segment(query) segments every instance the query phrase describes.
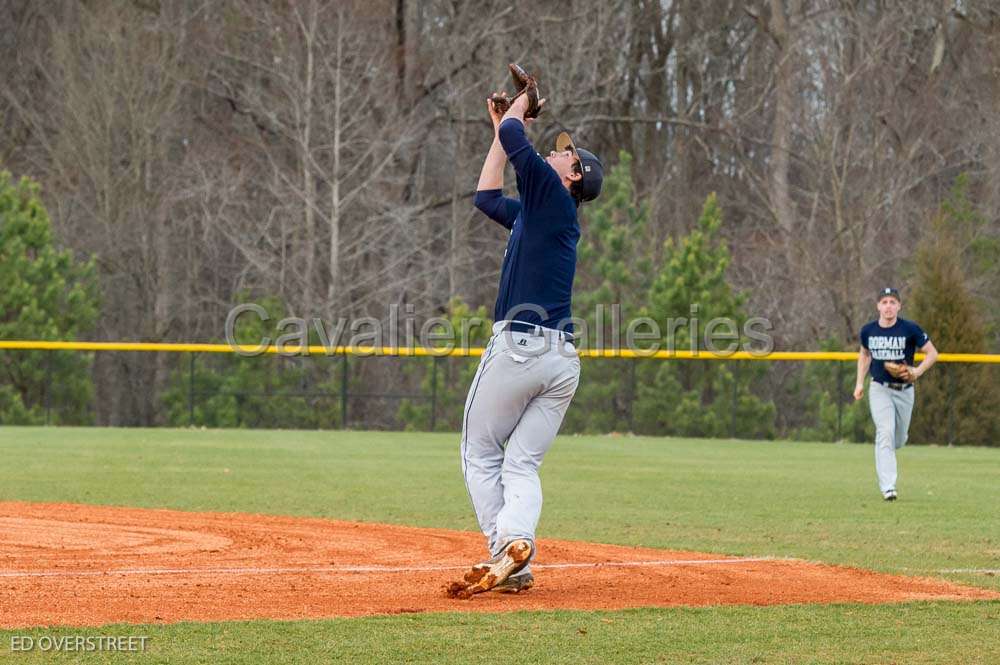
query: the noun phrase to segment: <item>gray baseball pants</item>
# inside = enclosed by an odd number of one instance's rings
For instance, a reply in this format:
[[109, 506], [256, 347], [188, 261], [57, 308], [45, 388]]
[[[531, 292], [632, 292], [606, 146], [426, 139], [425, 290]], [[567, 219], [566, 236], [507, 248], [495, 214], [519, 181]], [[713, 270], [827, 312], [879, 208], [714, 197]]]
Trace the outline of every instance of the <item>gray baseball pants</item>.
[[872, 380], [869, 389], [869, 401], [872, 417], [876, 428], [875, 447], [875, 464], [879, 487], [882, 492], [896, 489], [897, 467], [895, 451], [906, 444], [915, 397], [915, 387], [899, 390], [894, 390]]
[[497, 555], [511, 540], [525, 538], [533, 541], [542, 506], [542, 493], [538, 471], [559, 429], [579, 382], [580, 361], [572, 344], [556, 335], [512, 332], [497, 324], [482, 357], [466, 401], [461, 444], [462, 470], [479, 525], [486, 538], [491, 555]]

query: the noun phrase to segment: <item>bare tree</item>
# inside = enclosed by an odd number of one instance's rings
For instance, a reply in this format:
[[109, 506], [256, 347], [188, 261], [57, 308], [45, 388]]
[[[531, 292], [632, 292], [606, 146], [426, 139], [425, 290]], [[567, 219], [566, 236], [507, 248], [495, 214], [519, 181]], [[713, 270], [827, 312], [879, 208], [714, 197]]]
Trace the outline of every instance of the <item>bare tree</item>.
[[[182, 152], [176, 132], [183, 89], [184, 17], [160, 15], [111, 3], [98, 3], [89, 7], [78, 4], [47, 20], [49, 51], [34, 53], [32, 74], [43, 82], [44, 103], [33, 108], [24, 101], [32, 96], [24, 89], [7, 91], [6, 97], [37, 136], [36, 168], [47, 173], [45, 184], [57, 192], [57, 210], [61, 231], [80, 249], [99, 257], [106, 301], [99, 334], [110, 338], [160, 340], [170, 336], [174, 323], [175, 277], [174, 244], [181, 222], [173, 216], [177, 166]], [[164, 378], [162, 358], [142, 357], [99, 358], [98, 371], [114, 376], [128, 388], [112, 391], [117, 399], [98, 400], [109, 409], [106, 419], [112, 422], [135, 423], [151, 422], [155, 406], [141, 388], [161, 385]]]
[[[853, 344], [876, 283], [906, 283], [913, 245], [961, 173], [982, 223], [966, 240], [970, 254], [1000, 235], [1000, 122], [997, 118], [1000, 14], [991, 0], [652, 0], [584, 1], [312, 0], [290, 3], [125, 2], [35, 3], [10, 0], [0, 10], [7, 29], [0, 36], [0, 161], [40, 180], [61, 242], [98, 257], [104, 289], [100, 336], [109, 339], [218, 339], [227, 309], [240, 297], [276, 296], [301, 316], [385, 316], [388, 304], [411, 305], [421, 317], [440, 312], [454, 294], [476, 306], [493, 303], [505, 233], [474, 210], [470, 201], [491, 130], [483, 98], [507, 81], [506, 62], [520, 61], [539, 74], [549, 108], [531, 132], [540, 151], [564, 128], [613, 165], [620, 149], [630, 151], [638, 192], [651, 202], [650, 245], [692, 228], [705, 197], [714, 190], [723, 206], [736, 286], [749, 294], [752, 313], [770, 317], [782, 348], [814, 348], [820, 339]], [[99, 422], [155, 423], [155, 396], [172, 369], [166, 358], [98, 357]], [[998, 272], [983, 267], [969, 285], [989, 306], [997, 304]], [[373, 388], [394, 381], [388, 370], [364, 369]], [[778, 393], [793, 369], [783, 369], [772, 386]]]

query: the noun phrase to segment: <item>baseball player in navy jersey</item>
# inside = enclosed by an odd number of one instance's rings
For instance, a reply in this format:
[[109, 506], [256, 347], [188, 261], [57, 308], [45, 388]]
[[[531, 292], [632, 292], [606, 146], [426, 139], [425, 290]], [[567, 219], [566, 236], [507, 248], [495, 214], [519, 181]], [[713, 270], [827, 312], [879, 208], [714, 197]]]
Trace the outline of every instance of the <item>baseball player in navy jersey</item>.
[[[878, 485], [885, 501], [897, 500], [897, 468], [895, 451], [905, 445], [915, 399], [914, 382], [936, 362], [938, 353], [928, 336], [916, 323], [898, 317], [901, 301], [898, 290], [888, 287], [880, 290], [877, 305], [879, 318], [863, 326], [860, 332], [860, 348], [854, 397], [860, 401], [864, 392], [864, 379], [870, 369], [872, 377], [869, 398], [870, 409], [876, 429], [875, 448], [875, 462]], [[901, 378], [894, 377], [886, 368], [886, 362], [905, 364]], [[916, 350], [927, 354], [918, 366], [912, 367]]]
[[[486, 104], [493, 122], [494, 138], [481, 172], [475, 199], [476, 208], [510, 231], [503, 262], [495, 308], [493, 334], [486, 347], [466, 400], [461, 445], [461, 468], [478, 523], [485, 536], [490, 558], [473, 566], [462, 584], [451, 586], [449, 592], [462, 598], [491, 589], [508, 592], [520, 592], [534, 585], [529, 563], [535, 552], [535, 531], [543, 504], [538, 470], [558, 431], [578, 384], [581, 366], [572, 340], [571, 297], [580, 229], [577, 214], [578, 206], [599, 196], [604, 170], [596, 155], [576, 147], [566, 133], [559, 134], [555, 149], [544, 158], [537, 153], [524, 133], [528, 95], [520, 95], [501, 118], [491, 103]], [[515, 169], [519, 198], [507, 198], [502, 193], [505, 163], [509, 160]]]

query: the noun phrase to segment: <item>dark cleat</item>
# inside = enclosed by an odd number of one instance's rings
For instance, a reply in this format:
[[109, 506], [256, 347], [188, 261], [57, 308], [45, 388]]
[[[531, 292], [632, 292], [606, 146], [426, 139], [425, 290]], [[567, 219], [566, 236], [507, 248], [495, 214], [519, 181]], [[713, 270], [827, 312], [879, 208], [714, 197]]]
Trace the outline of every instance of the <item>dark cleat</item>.
[[514, 594], [522, 592], [532, 588], [534, 584], [534, 580], [533, 575], [529, 572], [512, 575], [502, 582], [497, 584], [493, 589], [495, 592]]

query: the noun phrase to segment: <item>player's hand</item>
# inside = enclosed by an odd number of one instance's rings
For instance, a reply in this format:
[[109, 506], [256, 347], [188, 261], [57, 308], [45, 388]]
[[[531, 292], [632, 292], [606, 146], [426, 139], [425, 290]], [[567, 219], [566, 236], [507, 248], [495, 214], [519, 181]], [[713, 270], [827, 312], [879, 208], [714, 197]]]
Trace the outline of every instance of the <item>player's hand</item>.
[[[491, 119], [495, 131], [496, 131], [504, 114], [504, 112], [499, 111], [493, 103], [491, 98], [487, 97], [487, 109]], [[507, 98], [507, 92], [501, 91], [495, 94], [501, 95], [503, 98]]]
[[[512, 109], [517, 108], [517, 113], [521, 114], [521, 119], [526, 128], [531, 126], [537, 119], [537, 117], [524, 117], [523, 113], [527, 110], [528, 104], [527, 100], [523, 105], [523, 108], [517, 106], [520, 101], [527, 99], [525, 95], [522, 95], [515, 100], [511, 106]], [[539, 100], [538, 107], [539, 113], [547, 100], [543, 98], [543, 99]]]
[[862, 399], [864, 392], [864, 385], [860, 385], [855, 387], [853, 394], [855, 400], [857, 401]]
[[529, 99], [526, 94], [522, 94], [515, 99], [511, 105], [511, 110], [516, 112], [521, 117], [529, 109]]

